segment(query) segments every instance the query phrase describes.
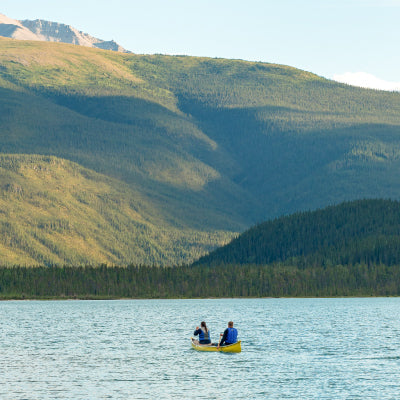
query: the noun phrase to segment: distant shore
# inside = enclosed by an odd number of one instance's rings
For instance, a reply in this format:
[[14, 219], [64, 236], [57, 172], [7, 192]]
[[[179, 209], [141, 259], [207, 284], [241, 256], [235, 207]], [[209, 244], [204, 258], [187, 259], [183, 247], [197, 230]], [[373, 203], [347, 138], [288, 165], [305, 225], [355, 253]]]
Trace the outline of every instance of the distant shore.
[[0, 300], [70, 300], [161, 299], [239, 298], [292, 298], [381, 297], [400, 296], [400, 267], [383, 265], [317, 266], [302, 268], [279, 264], [272, 265], [243, 265], [156, 267], [135, 266], [121, 267], [112, 266], [60, 267], [0, 267]]

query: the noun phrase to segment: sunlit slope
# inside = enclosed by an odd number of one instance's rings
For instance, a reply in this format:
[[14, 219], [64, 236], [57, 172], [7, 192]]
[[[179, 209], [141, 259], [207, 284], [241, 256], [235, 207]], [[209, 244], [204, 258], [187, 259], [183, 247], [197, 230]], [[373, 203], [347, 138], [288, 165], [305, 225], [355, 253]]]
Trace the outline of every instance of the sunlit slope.
[[173, 225], [198, 229], [221, 229], [242, 230], [251, 224], [280, 214], [362, 197], [387, 197], [400, 198], [400, 95], [356, 88], [326, 80], [313, 74], [286, 66], [231, 60], [187, 57], [128, 55], [54, 43], [24, 42], [0, 39], [0, 68], [1, 87], [0, 106], [0, 143], [3, 151], [10, 153], [34, 153], [59, 156], [123, 181], [152, 201], [153, 206]]
[[186, 229], [176, 229], [166, 222], [160, 212], [127, 185], [116, 180], [94, 172], [69, 161], [54, 157], [29, 155], [0, 155], [0, 264], [45, 265], [55, 264], [62, 265], [74, 265], [108, 263], [121, 265], [130, 263], [163, 265], [187, 262], [195, 259], [219, 243], [224, 243], [230, 236], [223, 232], [204, 233]]
[[201, 131], [191, 117], [181, 112], [177, 107], [178, 99], [174, 93], [134, 75], [131, 58], [114, 56], [111, 52], [94, 50], [72, 45], [61, 45], [52, 43], [22, 42], [0, 39], [1, 52], [0, 57], [0, 92], [0, 123], [2, 128], [0, 139], [3, 153], [29, 153], [54, 155], [75, 161], [87, 167], [125, 181], [149, 197], [169, 220], [179, 226], [188, 226], [197, 229], [243, 229], [248, 223], [247, 207], [254, 202], [240, 187], [206, 162], [214, 158], [230, 162], [229, 156], [223, 155], [217, 144]]

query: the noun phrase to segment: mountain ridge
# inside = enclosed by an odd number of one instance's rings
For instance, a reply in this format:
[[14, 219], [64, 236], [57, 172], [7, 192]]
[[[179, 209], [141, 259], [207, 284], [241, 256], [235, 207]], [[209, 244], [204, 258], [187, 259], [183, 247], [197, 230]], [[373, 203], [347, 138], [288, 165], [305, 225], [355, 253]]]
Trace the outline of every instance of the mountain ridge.
[[[65, 159], [121, 182], [142, 196], [165, 222], [172, 238], [180, 228], [204, 235], [219, 232], [238, 233], [260, 221], [297, 211], [315, 209], [347, 200], [382, 197], [400, 199], [400, 94], [349, 87], [291, 67], [272, 64], [199, 57], [125, 54], [60, 43], [23, 41], [0, 38], [0, 144], [2, 154], [37, 154]], [[177, 247], [176, 258], [178, 264], [183, 259]], [[225, 240], [221, 240], [213, 242], [216, 247]]]
[[73, 44], [83, 46], [115, 51], [118, 52], [129, 53], [131, 52], [125, 49], [113, 40], [109, 41], [105, 41], [101, 39], [96, 38], [73, 27], [62, 23], [48, 21], [39, 19], [33, 20], [14, 20], [0, 13], [0, 36], [21, 40], [47, 41]]

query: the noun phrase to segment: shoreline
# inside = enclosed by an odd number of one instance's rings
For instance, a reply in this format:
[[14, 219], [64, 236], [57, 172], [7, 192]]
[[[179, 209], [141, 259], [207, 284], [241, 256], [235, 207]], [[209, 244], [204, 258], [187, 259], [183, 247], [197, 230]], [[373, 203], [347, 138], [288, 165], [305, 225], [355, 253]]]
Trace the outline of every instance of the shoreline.
[[352, 299], [362, 299], [371, 298], [375, 299], [382, 298], [400, 298], [400, 296], [392, 295], [355, 295], [351, 296], [339, 295], [337, 296], [277, 296], [255, 297], [201, 297], [93, 297], [89, 296], [77, 297], [49, 297], [11, 298], [0, 298], [0, 302], [15, 301], [93, 301], [118, 301], [141, 300], [149, 301], [150, 300], [234, 300], [275, 299]]

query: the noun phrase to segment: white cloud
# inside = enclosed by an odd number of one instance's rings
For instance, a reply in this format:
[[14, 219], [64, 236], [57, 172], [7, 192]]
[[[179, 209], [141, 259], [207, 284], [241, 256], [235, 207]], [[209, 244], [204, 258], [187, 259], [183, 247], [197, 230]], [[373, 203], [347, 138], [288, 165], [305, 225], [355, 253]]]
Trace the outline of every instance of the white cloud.
[[355, 86], [374, 89], [390, 91], [400, 91], [400, 82], [392, 82], [383, 80], [374, 76], [374, 75], [364, 72], [346, 72], [342, 74], [333, 74], [333, 80]]

